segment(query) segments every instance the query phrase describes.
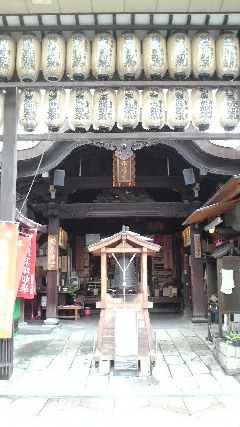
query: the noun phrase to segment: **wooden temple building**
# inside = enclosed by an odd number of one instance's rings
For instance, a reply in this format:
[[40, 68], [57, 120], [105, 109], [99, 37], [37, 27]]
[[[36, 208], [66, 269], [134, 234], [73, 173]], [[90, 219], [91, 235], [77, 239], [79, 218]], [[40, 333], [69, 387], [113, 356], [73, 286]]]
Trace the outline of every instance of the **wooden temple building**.
[[[190, 311], [193, 322], [207, 320], [207, 301], [204, 289], [204, 269], [202, 258], [214, 250], [214, 241], [203, 228], [210, 219], [207, 214], [198, 221], [187, 221], [233, 177], [240, 174], [239, 128], [240, 108], [239, 102], [240, 70], [239, 37], [239, 3], [233, 1], [229, 12], [227, 1], [215, 0], [214, 5], [185, 1], [142, 1], [136, 6], [129, 0], [119, 2], [114, 12], [111, 0], [100, 2], [50, 1], [48, 5], [22, 0], [13, 5], [1, 5], [0, 44], [6, 58], [5, 65], [0, 65], [0, 119], [3, 147], [0, 154], [1, 168], [1, 221], [15, 221], [16, 206], [22, 215], [47, 228], [47, 232], [38, 232], [37, 265], [37, 292], [35, 310], [41, 305], [42, 297], [47, 297], [47, 304], [44, 308], [44, 323], [53, 325], [59, 323], [58, 307], [72, 304], [72, 282], [85, 292], [86, 305], [100, 310], [100, 328], [104, 329], [106, 307], [112, 307], [117, 293], [115, 252], [121, 253], [125, 238], [128, 243], [126, 254], [141, 253], [141, 259], [135, 266], [135, 274], [140, 271], [137, 283], [140, 288], [135, 297], [138, 310], [149, 326], [150, 313]], [[153, 354], [148, 325], [146, 327], [147, 352]], [[230, 47], [234, 60], [227, 62], [226, 46]], [[211, 218], [217, 217], [221, 213], [216, 207]], [[23, 318], [30, 314], [26, 303]], [[228, 146], [218, 145], [218, 141], [228, 141]], [[99, 334], [98, 351], [102, 352]], [[232, 208], [236, 202], [231, 201], [227, 207]], [[109, 247], [112, 255], [105, 259]]]

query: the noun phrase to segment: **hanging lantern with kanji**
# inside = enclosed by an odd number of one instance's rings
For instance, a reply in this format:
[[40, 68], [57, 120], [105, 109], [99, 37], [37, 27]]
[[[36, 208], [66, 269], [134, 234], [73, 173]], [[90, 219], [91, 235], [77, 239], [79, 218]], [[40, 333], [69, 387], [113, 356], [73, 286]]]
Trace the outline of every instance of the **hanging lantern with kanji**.
[[131, 88], [123, 87], [117, 90], [117, 126], [121, 129], [128, 131], [134, 129], [137, 125], [138, 127], [140, 111], [139, 102], [139, 92], [136, 88], [130, 87]]
[[70, 101], [68, 117], [69, 123], [71, 127], [76, 131], [88, 130], [92, 124], [93, 118], [93, 109], [92, 94], [90, 90], [86, 88], [73, 88], [70, 92]]
[[40, 90], [28, 88], [21, 91], [19, 98], [19, 110], [18, 114], [19, 124], [23, 127], [24, 131], [33, 132], [39, 124], [41, 115], [41, 94]]
[[217, 77], [221, 79], [228, 80], [233, 80], [238, 77], [240, 64], [239, 63], [240, 59], [239, 48], [239, 40], [237, 36], [230, 32], [228, 32], [220, 35], [216, 40], [216, 69]]
[[193, 36], [191, 44], [192, 54], [192, 69], [194, 77], [203, 80], [209, 79], [214, 74], [216, 69], [215, 48], [215, 39], [211, 34], [206, 31], [202, 32], [198, 32]]
[[141, 61], [141, 43], [139, 38], [133, 33], [129, 32], [124, 32], [117, 40], [117, 69], [120, 80], [132, 80], [137, 79], [140, 75], [142, 70]]
[[206, 131], [212, 123], [213, 115], [213, 100], [212, 89], [209, 87], [198, 87], [192, 89], [191, 95], [192, 113], [192, 121], [193, 125], [201, 131]]
[[17, 46], [16, 69], [18, 77], [20, 81], [29, 82], [34, 82], [38, 79], [40, 71], [41, 61], [41, 43], [37, 36], [32, 33], [27, 34], [23, 34], [18, 41]]
[[116, 122], [116, 94], [113, 89], [103, 88], [99, 88], [94, 91], [93, 100], [93, 128], [102, 131], [108, 131], [112, 129]]
[[48, 81], [59, 81], [62, 79], [65, 69], [65, 42], [64, 38], [60, 35], [56, 33], [49, 33], [43, 38], [42, 45], [42, 68], [44, 79]]
[[216, 97], [218, 116], [219, 122], [221, 127], [223, 127], [225, 131], [231, 131], [235, 129], [239, 122], [240, 117], [239, 104], [239, 97], [237, 89], [229, 87], [219, 88], [216, 93]]
[[68, 77], [72, 80], [79, 81], [87, 79], [89, 77], [91, 66], [91, 45], [90, 41], [84, 33], [78, 32], [80, 33], [74, 33], [69, 37], [67, 41], [66, 54], [66, 72]]
[[103, 32], [95, 35], [92, 42], [92, 73], [95, 78], [99, 80], [108, 80], [113, 78], [115, 72], [116, 62], [116, 42], [114, 38], [111, 34], [107, 32]]
[[152, 80], [160, 79], [166, 74], [167, 66], [166, 40], [159, 31], [154, 31], [156, 32], [151, 32], [145, 36], [142, 43], [143, 63], [143, 67], [144, 73], [147, 79]]
[[15, 70], [16, 48], [16, 44], [14, 38], [9, 35], [5, 34], [1, 34], [0, 37], [0, 81], [5, 82], [10, 81], [12, 77]]
[[176, 131], [183, 131], [188, 127], [190, 119], [189, 106], [189, 94], [187, 89], [183, 87], [175, 87], [167, 90], [167, 123], [170, 128]]
[[155, 87], [151, 87], [149, 88], [145, 88], [142, 93], [142, 125], [144, 129], [151, 130], [156, 130], [160, 129], [164, 126], [165, 122], [165, 103], [163, 89]]
[[168, 70], [170, 75], [171, 79], [181, 80], [185, 79], [189, 77], [192, 71], [191, 48], [191, 39], [187, 34], [183, 33], [174, 33], [168, 38], [167, 43]]
[[47, 127], [49, 131], [56, 132], [60, 130], [64, 125], [65, 121], [66, 109], [66, 95], [64, 89], [51, 88], [46, 90], [44, 97], [44, 122]]

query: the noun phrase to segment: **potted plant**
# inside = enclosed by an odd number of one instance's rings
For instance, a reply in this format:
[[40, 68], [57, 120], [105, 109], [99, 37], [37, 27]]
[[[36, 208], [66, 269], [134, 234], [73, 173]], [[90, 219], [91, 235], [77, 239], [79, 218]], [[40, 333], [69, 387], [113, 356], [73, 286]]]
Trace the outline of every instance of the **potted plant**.
[[229, 334], [225, 336], [225, 338], [226, 342], [233, 345], [234, 346], [239, 346], [240, 348], [240, 334], [232, 332], [229, 332]]
[[68, 293], [70, 294], [73, 299], [73, 301], [75, 300], [76, 296], [77, 287], [76, 283], [72, 282], [70, 282], [68, 286]]

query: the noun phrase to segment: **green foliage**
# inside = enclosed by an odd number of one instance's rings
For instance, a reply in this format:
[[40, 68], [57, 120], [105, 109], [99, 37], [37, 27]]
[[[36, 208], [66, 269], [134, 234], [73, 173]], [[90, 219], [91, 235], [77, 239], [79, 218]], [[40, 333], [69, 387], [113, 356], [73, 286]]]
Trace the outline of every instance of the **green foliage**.
[[232, 332], [229, 332], [229, 334], [225, 336], [225, 338], [227, 342], [227, 343], [232, 344], [234, 342], [240, 342], [240, 334]]
[[76, 283], [72, 282], [70, 282], [68, 286], [68, 292], [72, 297], [74, 300], [76, 297], [77, 286]]

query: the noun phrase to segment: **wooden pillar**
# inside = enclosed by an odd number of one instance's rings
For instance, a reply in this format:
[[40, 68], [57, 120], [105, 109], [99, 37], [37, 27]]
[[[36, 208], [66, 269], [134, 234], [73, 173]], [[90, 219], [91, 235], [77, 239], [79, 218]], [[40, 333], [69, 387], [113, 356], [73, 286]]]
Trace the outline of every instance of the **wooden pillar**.
[[191, 280], [192, 302], [192, 311], [193, 321], [197, 321], [197, 318], [204, 320], [204, 317], [206, 320], [206, 315], [204, 293], [204, 288], [203, 267], [201, 253], [201, 236], [201, 230], [194, 225], [192, 225], [190, 230], [191, 236]]
[[143, 298], [143, 302], [147, 302], [148, 300], [148, 284], [147, 265], [147, 249], [143, 247], [142, 249], [141, 260], [141, 290]]
[[[58, 270], [58, 264], [55, 269], [48, 270], [47, 275], [47, 300], [46, 319], [43, 324], [50, 325], [55, 325], [60, 322], [57, 316], [58, 315], [57, 311], [58, 301], [58, 287], [59, 283]], [[56, 208], [54, 203], [49, 205], [49, 213], [48, 236], [56, 236], [58, 242], [59, 230], [59, 221], [58, 212]], [[57, 242], [56, 251], [57, 251], [56, 255], [57, 265], [58, 263], [58, 244]]]
[[[15, 222], [16, 208], [16, 189], [17, 167], [17, 89], [7, 89], [5, 94], [4, 115], [3, 138], [2, 163], [1, 176], [0, 214], [0, 219], [3, 221], [10, 221]], [[13, 337], [8, 339], [0, 339], [0, 379], [8, 379], [11, 377], [13, 370]]]
[[105, 297], [107, 292], [107, 259], [106, 248], [101, 248], [101, 301], [105, 301]]

